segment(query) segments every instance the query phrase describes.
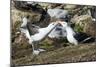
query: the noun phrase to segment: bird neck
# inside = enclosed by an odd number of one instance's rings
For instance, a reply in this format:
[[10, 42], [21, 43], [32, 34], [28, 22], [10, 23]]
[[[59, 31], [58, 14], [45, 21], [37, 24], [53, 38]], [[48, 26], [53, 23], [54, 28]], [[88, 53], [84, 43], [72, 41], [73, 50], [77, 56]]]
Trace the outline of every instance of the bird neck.
[[46, 28], [47, 34], [47, 35], [58, 25], [52, 25], [54, 26], [49, 26]]
[[26, 27], [27, 26], [27, 22], [28, 22], [27, 18], [23, 18], [23, 22], [21, 26], [22, 27]]
[[75, 31], [69, 26], [65, 26], [67, 27], [65, 28], [67, 32], [67, 35], [73, 35], [71, 36], [75, 35]]
[[63, 28], [68, 29], [70, 27], [68, 25], [64, 25]]

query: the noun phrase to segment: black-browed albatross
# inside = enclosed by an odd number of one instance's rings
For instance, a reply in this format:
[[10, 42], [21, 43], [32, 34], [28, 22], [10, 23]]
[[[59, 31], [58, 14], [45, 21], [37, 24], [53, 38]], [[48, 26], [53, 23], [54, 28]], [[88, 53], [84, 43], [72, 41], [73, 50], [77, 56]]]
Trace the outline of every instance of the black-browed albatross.
[[79, 32], [75, 32], [67, 22], [63, 21], [58, 21], [63, 27], [66, 31], [67, 35], [66, 36], [68, 41], [73, 44], [76, 45], [78, 45], [78, 43], [88, 43], [96, 41], [95, 40], [95, 38], [91, 37], [91, 36], [86, 34], [86, 33]]
[[34, 28], [31, 23], [29, 23], [27, 18], [25, 16], [23, 19], [23, 22], [21, 26], [21, 31], [23, 34], [24, 32], [26, 36], [29, 40], [29, 42], [32, 46], [33, 50], [33, 54], [38, 55], [41, 51], [45, 51], [43, 49], [39, 49], [38, 47], [38, 43], [46, 38], [51, 31], [58, 25], [60, 24], [56, 22], [54, 22], [50, 23], [47, 27], [43, 28], [37, 28], [39, 27], [35, 28], [37, 27]]

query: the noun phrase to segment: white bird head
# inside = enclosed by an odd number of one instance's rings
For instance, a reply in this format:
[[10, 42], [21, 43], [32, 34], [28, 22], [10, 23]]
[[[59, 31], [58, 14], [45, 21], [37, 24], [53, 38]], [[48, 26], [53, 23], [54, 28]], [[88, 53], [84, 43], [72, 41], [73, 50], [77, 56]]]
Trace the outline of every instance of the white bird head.
[[58, 25], [59, 24], [61, 24], [57, 22], [53, 22], [49, 24], [48, 27], [54, 27]]
[[25, 16], [22, 20], [23, 22], [21, 26], [22, 27], [26, 27], [27, 23], [27, 21], [28, 21], [26, 17]]
[[22, 23], [21, 27], [26, 27], [28, 22], [30, 21], [29, 18], [29, 16], [24, 17], [22, 19]]
[[58, 23], [60, 23], [63, 27], [67, 27], [68, 25], [68, 23], [63, 21], [58, 21]]

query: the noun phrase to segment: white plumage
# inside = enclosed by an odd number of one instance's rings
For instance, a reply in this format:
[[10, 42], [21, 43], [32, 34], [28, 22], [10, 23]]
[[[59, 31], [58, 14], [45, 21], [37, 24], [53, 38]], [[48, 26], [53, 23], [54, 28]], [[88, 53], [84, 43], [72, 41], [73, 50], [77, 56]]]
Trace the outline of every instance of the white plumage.
[[[50, 16], [50, 17], [55, 18], [61, 20], [61, 19], [65, 21], [68, 20], [68, 11], [66, 10], [61, 9], [57, 8], [53, 8], [55, 9], [48, 9], [47, 12]], [[66, 33], [65, 29], [61, 26], [56, 26], [56, 27], [48, 36], [51, 38], [55, 38], [66, 37]]]
[[48, 9], [47, 12], [51, 17], [56, 17], [54, 18], [62, 19], [60, 18], [66, 19], [67, 14], [68, 16], [68, 11], [61, 9], [53, 8], [55, 9]]
[[66, 37], [67, 34], [65, 29], [60, 25], [61, 26], [57, 25], [59, 26], [56, 26], [55, 30], [54, 28], [53, 31], [47, 36], [50, 38], [55, 38], [60, 39], [58, 38]]
[[[27, 27], [28, 22], [27, 24], [28, 20], [25, 16], [23, 19], [23, 22], [21, 26], [21, 31], [23, 34], [24, 32], [26, 36], [29, 40], [29, 43], [32, 44], [33, 50], [33, 54], [34, 54], [38, 55], [41, 51], [45, 51], [42, 49], [35, 49], [34, 45], [38, 45], [38, 43], [48, 36], [49, 33], [50, 35], [51, 31], [60, 23], [54, 22], [50, 23], [47, 27], [43, 28], [39, 28], [38, 31], [39, 32], [33, 35], [30, 35], [29, 30]], [[33, 32], [35, 31], [30, 31]]]
[[75, 36], [76, 33], [74, 31], [67, 23], [68, 22], [60, 21], [58, 22], [61, 23], [62, 26], [66, 29], [67, 35], [67, 40], [71, 43], [77, 45], [78, 45], [78, 41], [76, 40], [74, 36]]
[[29, 32], [27, 28], [27, 24], [28, 20], [25, 16], [22, 20], [23, 23], [22, 24], [20, 29], [22, 33], [24, 33], [27, 38], [29, 39], [29, 43], [31, 44], [31, 38]]

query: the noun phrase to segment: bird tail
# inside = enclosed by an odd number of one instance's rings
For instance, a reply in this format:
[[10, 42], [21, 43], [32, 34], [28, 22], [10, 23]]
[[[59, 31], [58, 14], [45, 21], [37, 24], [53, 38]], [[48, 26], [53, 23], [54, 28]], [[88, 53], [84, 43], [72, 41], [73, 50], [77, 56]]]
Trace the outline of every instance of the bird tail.
[[88, 43], [96, 41], [95, 40], [95, 38], [91, 37], [89, 37], [80, 42], [83, 43]]

